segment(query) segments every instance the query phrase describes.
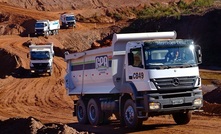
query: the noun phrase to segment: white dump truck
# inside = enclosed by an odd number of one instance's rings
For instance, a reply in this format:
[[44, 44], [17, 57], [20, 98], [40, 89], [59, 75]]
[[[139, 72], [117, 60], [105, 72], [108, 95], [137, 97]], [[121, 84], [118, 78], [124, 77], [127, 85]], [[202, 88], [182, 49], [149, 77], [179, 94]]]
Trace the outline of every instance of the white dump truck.
[[62, 27], [68, 28], [69, 27], [74, 27], [75, 29], [76, 25], [76, 19], [74, 14], [61, 14], [60, 19], [62, 23]]
[[50, 21], [48, 20], [38, 20], [37, 22], [36, 20], [35, 27], [35, 35], [40, 36], [38, 35], [43, 35], [47, 37], [50, 35], [54, 35], [58, 34], [58, 30], [60, 29], [60, 25], [59, 20]]
[[47, 73], [51, 76], [53, 72], [53, 58], [54, 56], [53, 43], [45, 43], [40, 45], [32, 44], [29, 46], [30, 52], [28, 55], [29, 58], [30, 56], [30, 71], [31, 75], [36, 74], [42, 74]]
[[172, 114], [174, 121], [178, 124], [187, 124], [190, 120], [193, 111], [199, 111], [203, 104], [202, 90], [200, 89], [201, 85], [201, 79], [199, 75], [199, 70], [198, 66], [202, 61], [201, 47], [194, 44], [194, 41], [189, 39], [176, 39], [176, 32], [173, 31], [169, 32], [132, 33], [126, 34], [115, 34], [114, 33], [111, 46], [77, 53], [66, 53], [65, 58], [67, 65], [67, 73], [65, 77], [65, 84], [68, 95], [73, 96], [79, 99], [74, 100], [74, 110], [73, 115], [77, 117], [79, 123], [84, 124], [89, 123], [93, 125], [98, 125], [107, 121], [112, 114], [119, 119], [122, 124], [132, 128], [136, 128], [143, 124], [142, 122], [153, 116]]

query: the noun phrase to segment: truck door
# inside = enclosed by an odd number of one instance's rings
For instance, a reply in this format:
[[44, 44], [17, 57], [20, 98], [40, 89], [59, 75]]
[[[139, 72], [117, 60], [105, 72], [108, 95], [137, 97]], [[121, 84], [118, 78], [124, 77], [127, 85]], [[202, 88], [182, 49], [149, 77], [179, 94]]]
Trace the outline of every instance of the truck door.
[[147, 84], [147, 75], [145, 71], [144, 64], [143, 56], [143, 52], [141, 47], [137, 47], [133, 48], [130, 48], [128, 51], [128, 65], [126, 67], [126, 81], [130, 81], [133, 82], [133, 83], [139, 91], [146, 90]]

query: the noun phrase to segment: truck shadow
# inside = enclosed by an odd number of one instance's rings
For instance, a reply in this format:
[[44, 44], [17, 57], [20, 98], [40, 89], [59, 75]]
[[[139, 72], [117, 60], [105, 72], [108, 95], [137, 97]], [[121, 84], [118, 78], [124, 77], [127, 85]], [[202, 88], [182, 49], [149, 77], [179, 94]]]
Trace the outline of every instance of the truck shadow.
[[90, 134], [94, 133], [97, 134], [123, 134], [137, 132], [147, 132], [153, 130], [155, 130], [167, 127], [172, 127], [176, 125], [177, 124], [147, 124], [149, 125], [144, 124], [138, 129], [132, 129], [125, 127], [123, 127], [121, 126], [119, 121], [112, 121], [110, 122], [112, 123], [99, 126], [93, 126], [89, 124], [84, 124], [72, 123], [67, 125], [75, 129], [80, 132], [85, 131], [83, 132], [88, 132]]
[[25, 69], [25, 68], [21, 66], [15, 69], [11, 72], [12, 77], [19, 78], [30, 78], [30, 73], [29, 69]]
[[19, 67], [15, 69], [13, 69], [15, 70], [11, 72], [11, 76], [17, 78], [32, 78], [45, 77], [49, 77], [49, 75], [43, 74], [32, 74], [31, 76], [30, 71], [30, 70], [25, 68], [21, 66]]

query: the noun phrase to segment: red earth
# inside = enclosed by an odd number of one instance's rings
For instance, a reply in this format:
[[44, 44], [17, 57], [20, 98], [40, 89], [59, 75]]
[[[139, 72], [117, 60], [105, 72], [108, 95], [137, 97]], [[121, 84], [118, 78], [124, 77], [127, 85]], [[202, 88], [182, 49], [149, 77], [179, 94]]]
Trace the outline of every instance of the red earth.
[[[104, 17], [102, 21], [106, 20], [108, 23], [99, 22], [97, 23], [92, 23], [93, 20], [88, 20], [88, 23], [78, 22], [76, 29], [61, 29], [58, 35], [52, 36], [48, 38], [40, 37], [31, 37], [34, 21], [40, 19], [49, 19], [51, 20], [58, 19], [60, 14], [64, 12], [73, 12], [79, 16], [87, 17], [92, 15], [96, 12], [104, 12], [103, 6], [108, 5], [107, 1], [91, 1], [94, 9], [87, 9], [92, 5], [88, 4], [86, 8], [79, 2], [75, 2], [73, 6], [63, 4], [62, 7], [58, 6], [61, 3], [57, 3], [57, 8], [51, 8], [55, 5], [48, 5], [44, 3], [40, 6], [34, 2], [26, 0], [26, 4], [15, 3], [19, 1], [15, 0], [11, 2], [0, 3], [0, 62], [1, 60], [0, 69], [0, 133], [23, 133], [80, 133], [134, 133], [138, 134], [151, 133], [161, 134], [166, 133], [172, 134], [176, 133], [183, 134], [189, 133], [194, 134], [198, 133], [205, 134], [211, 133], [216, 134], [221, 133], [221, 100], [220, 77], [215, 78], [215, 86], [211, 86], [214, 82], [214, 78], [209, 79], [206, 77], [207, 73], [212, 74], [220, 75], [220, 71], [200, 70], [203, 81], [202, 89], [204, 92], [204, 112], [194, 113], [191, 122], [186, 125], [176, 125], [171, 116], [150, 117], [144, 124], [140, 130], [132, 130], [127, 128], [121, 127], [119, 121], [112, 120], [110, 124], [99, 126], [81, 125], [77, 123], [77, 118], [72, 116], [73, 108], [73, 103], [72, 98], [67, 95], [64, 84], [64, 80], [66, 65], [62, 54], [67, 50], [72, 51], [82, 51], [91, 48], [91, 45], [98, 45], [103, 38], [114, 32], [119, 32], [124, 26], [128, 26], [130, 23], [126, 21], [116, 22], [109, 18]], [[36, 77], [29, 77], [29, 60], [27, 57], [29, 41], [36, 43], [53, 42], [55, 46], [54, 71], [52, 76], [43, 75]], [[21, 5], [20, 7], [15, 7], [16, 4]], [[120, 1], [115, 0], [116, 4]], [[47, 9], [46, 11], [38, 11]]]

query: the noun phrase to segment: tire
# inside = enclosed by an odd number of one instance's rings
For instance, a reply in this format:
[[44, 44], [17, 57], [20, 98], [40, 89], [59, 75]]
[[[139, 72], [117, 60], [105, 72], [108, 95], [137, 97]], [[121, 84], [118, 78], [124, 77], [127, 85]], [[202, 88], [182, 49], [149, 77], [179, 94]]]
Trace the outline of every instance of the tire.
[[127, 99], [129, 100], [126, 100], [124, 107], [123, 114], [124, 120], [126, 125], [130, 128], [134, 128], [134, 129], [138, 128], [142, 126], [143, 120], [138, 118], [138, 115], [136, 109], [135, 104], [131, 99]]
[[90, 99], [87, 106], [87, 113], [88, 119], [91, 125], [97, 126], [98, 125], [102, 122], [102, 114], [100, 104], [98, 100], [96, 99]]
[[188, 111], [184, 112], [180, 112], [172, 114], [174, 120], [178, 125], [182, 125], [186, 124], [190, 122], [192, 116], [192, 112]]
[[49, 73], [48, 72], [49, 76], [52, 76], [53, 72], [53, 69], [51, 69]]
[[87, 112], [85, 104], [83, 101], [83, 99], [82, 101], [81, 99], [77, 101], [76, 106], [76, 114], [79, 124], [87, 124], [88, 123]]
[[48, 37], [49, 36], [49, 32], [48, 31], [45, 33], [45, 37]]

